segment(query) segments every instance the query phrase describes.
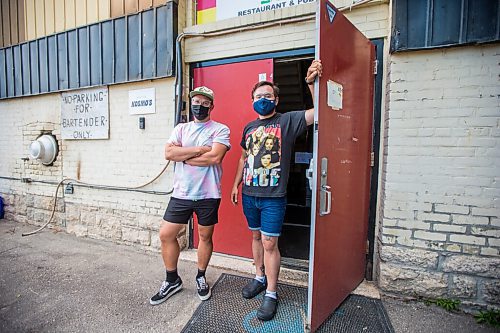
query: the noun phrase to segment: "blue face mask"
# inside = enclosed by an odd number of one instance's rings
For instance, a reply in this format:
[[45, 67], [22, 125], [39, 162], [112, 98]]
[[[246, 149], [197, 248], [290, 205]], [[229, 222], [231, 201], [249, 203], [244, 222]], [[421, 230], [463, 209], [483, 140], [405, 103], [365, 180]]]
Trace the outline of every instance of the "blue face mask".
[[265, 98], [262, 98], [258, 100], [253, 102], [253, 109], [260, 115], [265, 116], [271, 114], [272, 112], [275, 108], [275, 100], [269, 100]]

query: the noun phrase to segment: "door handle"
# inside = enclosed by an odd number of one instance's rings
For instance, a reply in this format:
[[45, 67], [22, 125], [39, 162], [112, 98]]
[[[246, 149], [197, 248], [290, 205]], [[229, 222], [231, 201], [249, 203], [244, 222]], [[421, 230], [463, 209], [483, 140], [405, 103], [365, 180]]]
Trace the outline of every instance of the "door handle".
[[313, 189], [313, 180], [314, 162], [312, 158], [310, 160], [309, 167], [306, 171], [306, 178], [308, 179], [309, 185], [311, 192]]
[[[322, 203], [320, 208], [321, 208], [319, 215], [322, 216], [326, 215], [331, 213], [331, 190], [330, 192], [331, 187], [327, 185], [323, 185], [321, 188], [321, 197]], [[326, 204], [326, 210], [325, 207], [325, 202]]]
[[320, 190], [319, 197], [320, 195], [319, 210], [319, 216], [323, 216], [331, 213], [331, 202], [332, 196], [330, 191], [331, 187], [327, 185], [328, 169], [328, 158], [322, 158], [321, 163], [320, 186]]

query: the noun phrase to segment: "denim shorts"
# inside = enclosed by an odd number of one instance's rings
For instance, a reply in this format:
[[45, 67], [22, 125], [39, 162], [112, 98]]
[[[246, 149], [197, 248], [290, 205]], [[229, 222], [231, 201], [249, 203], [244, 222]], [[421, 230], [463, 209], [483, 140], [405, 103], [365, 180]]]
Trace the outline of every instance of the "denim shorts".
[[286, 209], [286, 205], [287, 201], [286, 197], [258, 197], [242, 194], [242, 199], [243, 211], [246, 217], [248, 223], [249, 229], [255, 231], [260, 230], [263, 235], [276, 237], [280, 236]]

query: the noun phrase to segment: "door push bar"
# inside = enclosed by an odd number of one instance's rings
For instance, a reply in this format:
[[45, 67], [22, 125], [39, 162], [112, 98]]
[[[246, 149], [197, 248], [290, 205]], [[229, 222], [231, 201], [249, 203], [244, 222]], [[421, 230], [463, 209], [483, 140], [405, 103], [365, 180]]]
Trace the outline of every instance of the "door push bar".
[[[331, 187], [327, 183], [327, 174], [328, 158], [322, 158], [321, 163], [320, 188], [320, 208], [319, 215], [323, 216], [331, 213], [331, 204], [332, 200], [331, 191]], [[310, 161], [309, 167], [306, 171], [306, 177], [308, 180], [310, 189], [313, 190], [313, 179], [314, 161], [312, 158]]]

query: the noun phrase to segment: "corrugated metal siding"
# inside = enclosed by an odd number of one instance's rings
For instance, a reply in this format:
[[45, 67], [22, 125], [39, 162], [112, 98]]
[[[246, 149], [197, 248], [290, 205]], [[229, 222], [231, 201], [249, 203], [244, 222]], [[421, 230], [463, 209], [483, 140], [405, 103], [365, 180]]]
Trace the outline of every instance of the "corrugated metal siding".
[[445, 0], [395, 0], [393, 4], [394, 18], [393, 22], [391, 51], [417, 49], [496, 41], [500, 40], [499, 0], [457, 0], [453, 1]]
[[174, 76], [175, 39], [177, 35], [177, 6], [173, 1], [164, 6], [158, 7], [136, 14], [98, 23], [6, 48], [0, 49], [0, 98], [16, 97], [98, 85], [119, 83], [170, 76]]
[[[5, 17], [0, 16], [4, 24], [0, 24], [0, 35], [9, 42], [2, 44], [3, 40], [0, 40], [0, 47], [15, 44], [26, 40], [30, 40], [43, 37], [52, 33], [72, 29], [108, 19], [136, 13], [140, 11], [166, 4], [168, 0], [49, 0], [24, 0], [22, 1], [10, 0], [10, 4], [17, 2], [17, 7], [18, 19], [16, 20], [13, 14], [16, 9], [9, 4], [9, 0], [0, 0], [0, 14], [4, 14]], [[25, 32], [24, 15], [26, 15], [26, 22], [27, 34]], [[26, 14], [24, 12], [24, 3], [26, 3]], [[18, 26], [14, 31], [13, 26]], [[3, 10], [4, 7], [8, 9]]]
[[0, 0], [0, 47], [4, 47], [22, 42], [26, 40], [25, 35], [24, 5], [24, 1], [10, 0]]

